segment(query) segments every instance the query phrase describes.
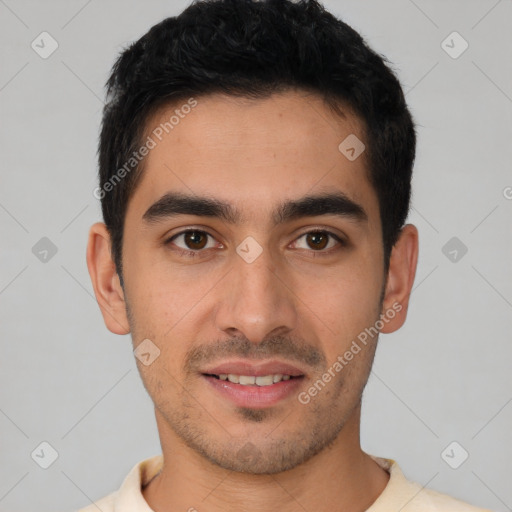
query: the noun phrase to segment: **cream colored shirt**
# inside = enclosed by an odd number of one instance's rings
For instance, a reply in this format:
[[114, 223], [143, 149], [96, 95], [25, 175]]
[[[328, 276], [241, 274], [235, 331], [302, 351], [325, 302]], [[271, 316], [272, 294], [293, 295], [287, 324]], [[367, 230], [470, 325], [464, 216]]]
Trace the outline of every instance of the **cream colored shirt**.
[[[492, 512], [489, 510], [476, 507], [456, 499], [448, 495], [423, 487], [417, 483], [407, 480], [395, 460], [382, 458], [370, 455], [378, 464], [390, 474], [390, 478], [386, 487], [367, 512]], [[140, 512], [154, 512], [146, 502], [141, 492], [141, 487], [151, 480], [161, 468], [163, 463], [163, 455], [157, 455], [136, 464], [125, 478], [119, 490], [118, 490], [77, 512]]]

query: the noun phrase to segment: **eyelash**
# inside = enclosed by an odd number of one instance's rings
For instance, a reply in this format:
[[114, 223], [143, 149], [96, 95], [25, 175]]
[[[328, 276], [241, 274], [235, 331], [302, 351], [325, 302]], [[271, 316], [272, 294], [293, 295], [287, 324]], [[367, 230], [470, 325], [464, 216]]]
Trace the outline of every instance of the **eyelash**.
[[[294, 240], [297, 240], [309, 234], [325, 234], [330, 238], [332, 238], [337, 241], [339, 246], [347, 246], [346, 242], [334, 233], [325, 229], [314, 229], [301, 234]], [[164, 242], [164, 245], [169, 245], [178, 237], [192, 232], [195, 233], [199, 233], [214, 238], [211, 234], [203, 230], [195, 229], [188, 229], [175, 234]], [[192, 257], [190, 258], [198, 257], [201, 253], [206, 252], [206, 249], [202, 249], [194, 251], [178, 248], [179, 249], [172, 249], [177, 252], [179, 256], [184, 257]], [[329, 256], [332, 252], [337, 250], [336, 246], [327, 250], [309, 251], [313, 253], [313, 257]]]

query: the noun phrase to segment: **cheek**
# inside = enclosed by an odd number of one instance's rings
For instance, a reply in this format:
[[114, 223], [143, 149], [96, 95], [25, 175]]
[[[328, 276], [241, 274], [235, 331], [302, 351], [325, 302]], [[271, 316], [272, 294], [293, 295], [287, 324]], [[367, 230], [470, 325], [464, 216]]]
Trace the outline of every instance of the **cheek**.
[[[130, 278], [127, 282], [127, 294], [134, 323], [132, 327], [132, 337], [136, 345], [146, 338], [154, 342], [160, 350], [160, 356], [151, 370], [157, 371], [163, 365], [175, 378], [180, 372], [179, 366], [185, 357], [190, 340], [198, 337], [203, 323], [197, 320], [208, 302], [205, 298], [212, 293], [212, 286], [216, 280], [214, 276], [208, 275], [198, 279], [197, 273], [192, 275], [192, 265], [187, 270], [186, 275], [173, 269], [169, 270], [169, 265], [140, 265], [138, 270], [130, 272]], [[162, 372], [160, 376], [164, 380], [171, 377]], [[148, 374], [147, 368], [141, 367], [142, 373]]]
[[355, 339], [366, 328], [374, 324], [379, 317], [379, 302], [382, 285], [382, 275], [370, 270], [368, 266], [362, 267], [352, 266], [349, 272], [334, 272], [327, 281], [328, 286], [314, 288], [308, 291], [307, 302], [313, 312], [317, 313], [319, 326], [326, 330], [325, 349], [327, 354], [332, 357], [334, 353], [338, 354]]
[[132, 251], [125, 264], [125, 279], [134, 317], [137, 321], [137, 325], [150, 330], [157, 336], [165, 335], [181, 318], [186, 316], [199, 302], [201, 298], [211, 287], [210, 276], [204, 275], [199, 279], [196, 270], [194, 275], [194, 264], [187, 267], [180, 267], [167, 260], [163, 251]]

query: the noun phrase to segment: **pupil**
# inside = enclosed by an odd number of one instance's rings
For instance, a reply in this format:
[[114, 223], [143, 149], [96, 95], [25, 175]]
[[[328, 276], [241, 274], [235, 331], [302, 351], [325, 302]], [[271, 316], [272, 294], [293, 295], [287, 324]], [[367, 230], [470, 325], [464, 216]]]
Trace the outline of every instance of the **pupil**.
[[200, 245], [200, 247], [190, 247], [194, 249], [199, 249], [203, 247], [204, 245], [205, 244], [201, 245], [199, 240], [198, 239], [204, 238], [203, 234], [199, 232], [195, 231], [194, 231], [187, 233], [187, 245]]
[[[314, 233], [309, 235], [310, 239], [316, 247], [317, 248], [324, 248], [326, 244], [325, 242], [326, 242], [327, 237], [322, 233]], [[321, 239], [323, 239], [323, 245]]]

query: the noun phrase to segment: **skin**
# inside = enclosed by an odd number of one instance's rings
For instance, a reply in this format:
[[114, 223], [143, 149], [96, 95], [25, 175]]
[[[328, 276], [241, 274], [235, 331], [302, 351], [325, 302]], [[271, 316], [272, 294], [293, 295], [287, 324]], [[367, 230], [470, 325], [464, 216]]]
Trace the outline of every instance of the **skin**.
[[[364, 330], [397, 304], [402, 308], [380, 330], [389, 334], [404, 324], [417, 264], [418, 234], [414, 225], [406, 225], [393, 249], [388, 273], [384, 274], [382, 236], [377, 195], [368, 181], [365, 154], [350, 162], [337, 148], [350, 133], [365, 141], [361, 121], [347, 108], [345, 119], [331, 112], [320, 97], [296, 89], [254, 101], [217, 94], [198, 98], [197, 106], [148, 154], [142, 178], [130, 200], [126, 216], [123, 247], [123, 290], [110, 254], [110, 239], [104, 224], [96, 223], [90, 231], [86, 261], [107, 328], [118, 335], [131, 332], [134, 348], [147, 337], [160, 349], [160, 356], [148, 367], [136, 360], [144, 384], [155, 405], [155, 414], [164, 457], [164, 468], [142, 492], [147, 502], [157, 512], [183, 511], [193, 507], [201, 511], [297, 511], [365, 511], [383, 491], [390, 477], [359, 447], [361, 399], [371, 369], [377, 342], [377, 335], [306, 405], [299, 402], [296, 392], [270, 408], [238, 408], [212, 388], [194, 365], [187, 364], [192, 353], [202, 355], [201, 364], [214, 365], [230, 357], [275, 359], [300, 365], [306, 373], [298, 391], [308, 390]], [[330, 215], [301, 218], [274, 226], [270, 213], [282, 201], [332, 190], [340, 191], [365, 209], [367, 222]], [[167, 191], [213, 197], [230, 203], [242, 213], [244, 223], [230, 224], [218, 218], [182, 215], [148, 223], [142, 215]], [[207, 232], [195, 257], [180, 255], [179, 250], [196, 248], [183, 236], [165, 244], [172, 236], [192, 227]], [[263, 248], [260, 256], [249, 264], [237, 254], [236, 247], [249, 235]], [[332, 238], [318, 249], [306, 234], [315, 229], [332, 232], [347, 241], [342, 245]], [[160, 110], [148, 123], [148, 133], [172, 115], [176, 105]], [[239, 456], [242, 449], [251, 453], [247, 460]]]

